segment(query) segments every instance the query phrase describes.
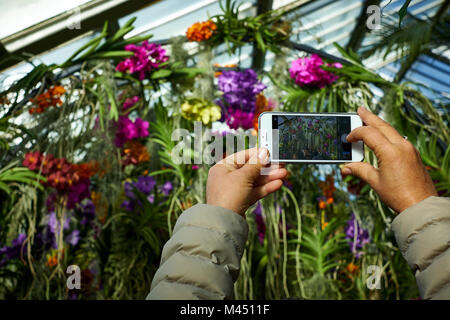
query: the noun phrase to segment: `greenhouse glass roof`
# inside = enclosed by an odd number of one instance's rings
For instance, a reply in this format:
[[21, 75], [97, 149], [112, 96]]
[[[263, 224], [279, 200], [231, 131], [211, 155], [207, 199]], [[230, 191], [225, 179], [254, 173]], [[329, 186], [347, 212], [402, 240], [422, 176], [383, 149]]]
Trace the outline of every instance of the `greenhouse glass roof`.
[[0, 4], [0, 21], [2, 21], [2, 27], [0, 30], [0, 39], [7, 37], [53, 17], [73, 9], [90, 1], [91, 0], [68, 0], [62, 1], [42, 0], [38, 1], [32, 0], [16, 0], [12, 1], [2, 1]]
[[[133, 1], [135, 7], [131, 8], [131, 2], [117, 0], [101, 1], [74, 0], [58, 2], [45, 0], [35, 1], [21, 0], [0, 3], [0, 19], [2, 26], [0, 37], [3, 51], [12, 52], [19, 51], [23, 48], [32, 48], [33, 62], [61, 63], [76, 49], [94, 37], [99, 31], [105, 17], [100, 15], [106, 13], [112, 27], [120, 27], [132, 17], [137, 17], [135, 28], [127, 37], [151, 33], [154, 40], [161, 40], [184, 34], [188, 26], [197, 21], [202, 21], [220, 12], [219, 2], [215, 0], [197, 0]], [[294, 20], [292, 41], [335, 55], [340, 55], [333, 42], [345, 47], [356, 37], [361, 29], [360, 17], [368, 4], [375, 1], [353, 0], [320, 0], [310, 1], [276, 0], [267, 2], [275, 9], [286, 10], [286, 18]], [[402, 80], [421, 83], [432, 89], [420, 88], [429, 98], [448, 104], [450, 97], [450, 64], [450, 51], [447, 43], [432, 50], [429, 55], [421, 55], [407, 71]], [[387, 79], [393, 80], [400, 66], [399, 57], [394, 53], [390, 53], [385, 57], [374, 55], [364, 61], [365, 65], [374, 70]], [[412, 0], [407, 11], [412, 18], [419, 19], [434, 16], [444, 2], [443, 0]], [[255, 54], [252, 45], [241, 48], [239, 56], [231, 57], [220, 46], [215, 57], [216, 62], [223, 64], [240, 62], [241, 67], [250, 67]], [[32, 66], [23, 62], [18, 64], [1, 66], [0, 81], [5, 87], [31, 70]], [[395, 17], [405, 0], [377, 1], [382, 9], [382, 20]], [[81, 19], [80, 28], [77, 34], [67, 31], [67, 23], [58, 26], [58, 19], [76, 12], [77, 7]], [[240, 10], [243, 15], [255, 15], [258, 9], [258, 1], [243, 1]], [[374, 41], [373, 37], [365, 35], [356, 49], [360, 50]], [[52, 34], [58, 32], [58, 28], [66, 28], [66, 35], [56, 44]], [[267, 53], [265, 59], [265, 69], [269, 69], [274, 57], [274, 53]], [[99, 20], [96, 27], [92, 27], [92, 23], [87, 22], [91, 17]], [[26, 19], [18, 19], [19, 16], [31, 17]]]

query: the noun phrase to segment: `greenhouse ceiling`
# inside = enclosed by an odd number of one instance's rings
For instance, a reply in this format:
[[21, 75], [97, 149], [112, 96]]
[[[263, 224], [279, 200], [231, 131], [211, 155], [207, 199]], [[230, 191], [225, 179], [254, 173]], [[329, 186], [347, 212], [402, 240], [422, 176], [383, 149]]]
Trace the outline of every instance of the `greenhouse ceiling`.
[[[31, 62], [60, 63], [76, 49], [94, 37], [100, 30], [105, 20], [109, 20], [109, 29], [118, 29], [131, 17], [137, 17], [134, 29], [127, 37], [149, 33], [154, 35], [153, 40], [160, 40], [184, 34], [186, 26], [220, 12], [218, 0], [196, 0], [192, 1], [176, 0], [153, 1], [135, 0], [131, 1], [119, 0], [74, 0], [57, 2], [48, 0], [18, 0], [9, 2], [3, 1], [0, 5], [0, 19], [2, 26], [0, 33], [0, 81], [3, 86], [7, 86], [31, 70], [31, 65], [16, 59], [18, 53], [23, 53]], [[382, 11], [382, 23], [397, 18], [397, 13], [405, 1], [401, 0], [376, 1], [372, 0], [269, 0], [265, 1], [244, 1], [240, 9], [243, 15], [251, 15], [271, 9], [282, 9], [287, 16], [294, 20], [292, 42], [334, 55], [340, 55], [332, 43], [337, 43], [344, 47], [349, 47], [359, 52], [372, 43], [373, 39], [365, 27], [368, 5], [379, 5]], [[420, 88], [428, 97], [447, 104], [450, 98], [448, 83], [450, 83], [450, 52], [447, 42], [417, 57], [409, 68], [403, 72], [399, 80], [423, 83], [429, 88]], [[422, 19], [431, 18], [444, 9], [448, 10], [448, 1], [438, 0], [412, 0], [408, 8], [408, 19]], [[373, 56], [363, 62], [368, 66], [386, 78], [392, 81], [399, 71], [401, 57], [393, 53], [385, 56]], [[263, 57], [249, 45], [243, 48], [239, 57], [231, 58], [226, 55], [216, 57], [219, 62], [224, 64], [238, 61], [246, 68], [265, 61], [265, 68], [269, 68], [274, 55], [270, 52]], [[28, 17], [23, 20], [17, 17]]]

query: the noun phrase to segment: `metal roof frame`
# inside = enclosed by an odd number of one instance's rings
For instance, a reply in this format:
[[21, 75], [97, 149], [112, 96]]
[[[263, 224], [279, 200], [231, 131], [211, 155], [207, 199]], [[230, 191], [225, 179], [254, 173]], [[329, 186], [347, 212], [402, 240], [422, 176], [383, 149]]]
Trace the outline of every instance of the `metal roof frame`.
[[[94, 0], [79, 6], [79, 14], [76, 14], [82, 28], [68, 28], [68, 22], [74, 12], [68, 11], [0, 40], [3, 48], [0, 47], [0, 61], [5, 61], [0, 64], [0, 70], [5, 69], [23, 60], [22, 59], [13, 57], [23, 52], [33, 55], [37, 55], [47, 51], [80, 36], [101, 28], [107, 19], [113, 27], [115, 20], [152, 4], [160, 0]], [[9, 57], [11, 59], [5, 60]]]

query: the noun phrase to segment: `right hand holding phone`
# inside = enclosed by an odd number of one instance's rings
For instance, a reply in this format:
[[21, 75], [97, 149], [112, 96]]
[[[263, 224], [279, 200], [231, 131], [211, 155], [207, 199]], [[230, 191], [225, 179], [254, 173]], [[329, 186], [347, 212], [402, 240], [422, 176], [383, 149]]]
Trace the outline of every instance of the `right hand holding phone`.
[[418, 151], [410, 142], [405, 139], [391, 126], [383, 120], [363, 107], [358, 108], [358, 114], [366, 125], [355, 129], [347, 136], [347, 142], [363, 141], [368, 147], [374, 151], [378, 161], [378, 168], [374, 168], [371, 164], [362, 162], [345, 164], [341, 171], [343, 175], [354, 175], [367, 182], [378, 194], [385, 203], [397, 212], [401, 212], [419, 202], [431, 196], [436, 196], [437, 194], [431, 178], [422, 162]]

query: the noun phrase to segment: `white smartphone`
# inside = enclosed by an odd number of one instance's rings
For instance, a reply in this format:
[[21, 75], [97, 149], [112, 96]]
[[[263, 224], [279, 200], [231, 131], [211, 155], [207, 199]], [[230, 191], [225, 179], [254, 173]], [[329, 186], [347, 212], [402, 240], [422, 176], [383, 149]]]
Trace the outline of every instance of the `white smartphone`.
[[364, 160], [364, 146], [362, 141], [352, 143], [348, 143], [346, 139], [347, 135], [354, 129], [363, 125], [361, 118], [355, 113], [300, 113], [278, 112], [264, 112], [259, 117], [259, 124], [258, 143], [259, 147], [264, 147], [269, 150], [271, 162], [294, 163], [334, 163], [359, 162]]

